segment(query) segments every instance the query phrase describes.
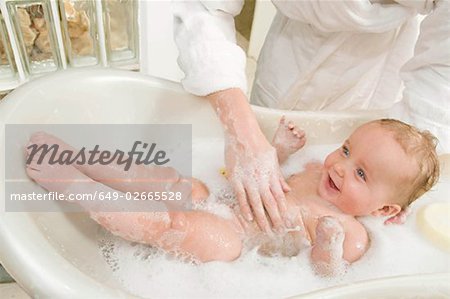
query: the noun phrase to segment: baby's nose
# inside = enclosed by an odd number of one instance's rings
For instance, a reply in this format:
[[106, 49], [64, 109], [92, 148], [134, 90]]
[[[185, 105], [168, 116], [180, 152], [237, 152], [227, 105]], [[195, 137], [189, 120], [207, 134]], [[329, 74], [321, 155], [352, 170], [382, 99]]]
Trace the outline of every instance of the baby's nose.
[[344, 170], [344, 166], [340, 163], [336, 163], [334, 166], [335, 172], [341, 177], [343, 177], [345, 172]]

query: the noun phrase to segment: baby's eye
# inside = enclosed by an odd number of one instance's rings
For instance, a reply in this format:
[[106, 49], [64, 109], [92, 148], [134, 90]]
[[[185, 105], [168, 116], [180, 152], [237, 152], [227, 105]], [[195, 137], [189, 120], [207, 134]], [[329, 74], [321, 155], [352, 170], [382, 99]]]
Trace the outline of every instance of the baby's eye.
[[347, 146], [343, 145], [345, 146], [342, 146], [342, 152], [344, 155], [344, 156], [348, 157], [350, 153], [349, 152], [349, 148], [348, 150]]
[[359, 168], [358, 170], [357, 168], [357, 175], [363, 179], [365, 182], [366, 180], [366, 176], [364, 170], [363, 170]]

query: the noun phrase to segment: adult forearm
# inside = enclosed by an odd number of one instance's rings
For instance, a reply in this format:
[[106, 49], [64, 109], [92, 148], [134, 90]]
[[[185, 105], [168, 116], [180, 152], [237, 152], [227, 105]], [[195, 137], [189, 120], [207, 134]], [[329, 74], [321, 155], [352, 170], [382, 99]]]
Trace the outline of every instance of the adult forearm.
[[236, 137], [238, 142], [241, 146], [253, 148], [261, 145], [261, 139], [265, 140], [265, 137], [261, 131], [255, 116], [248, 101], [246, 96], [243, 91], [237, 88], [233, 88], [213, 93], [207, 96], [208, 99], [215, 110], [223, 126], [226, 135]]
[[283, 219], [286, 214], [286, 205], [283, 190], [289, 190], [279, 168], [276, 152], [263, 134], [245, 95], [241, 89], [231, 88], [208, 95], [208, 99], [217, 113], [223, 126], [225, 134], [225, 161], [229, 174], [228, 178], [236, 193], [240, 205], [241, 211], [247, 220], [253, 220], [253, 213], [260, 228], [267, 232], [270, 232], [270, 224], [266, 217], [267, 212], [274, 227], [279, 228], [283, 227]]
[[247, 87], [245, 70], [246, 54], [236, 43], [236, 33], [234, 23], [234, 18], [241, 10], [244, 1], [238, 0], [229, 1], [173, 1], [174, 27], [174, 40], [179, 51], [178, 63], [185, 76], [181, 82], [186, 91], [199, 96], [204, 96], [217, 91], [235, 87], [239, 88], [245, 91]]
[[450, 25], [448, 21], [450, 17], [450, 3], [446, 1], [436, 1], [436, 8], [422, 22], [419, 36], [415, 48], [414, 55], [402, 68], [400, 74], [405, 86], [402, 100], [391, 109], [389, 116], [414, 125], [419, 128], [428, 130], [436, 136], [439, 140], [437, 148], [439, 154], [450, 154], [450, 137], [448, 133], [450, 129], [450, 111], [449, 107], [450, 99], [450, 54], [448, 50], [450, 46]]

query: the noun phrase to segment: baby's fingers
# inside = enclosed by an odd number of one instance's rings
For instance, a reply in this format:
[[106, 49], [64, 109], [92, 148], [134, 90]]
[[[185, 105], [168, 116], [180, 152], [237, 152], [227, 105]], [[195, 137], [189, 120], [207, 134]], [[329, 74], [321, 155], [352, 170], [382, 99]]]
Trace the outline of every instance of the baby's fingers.
[[384, 223], [385, 225], [390, 224], [404, 224], [408, 215], [410, 212], [409, 208], [401, 211], [398, 214], [387, 219]]

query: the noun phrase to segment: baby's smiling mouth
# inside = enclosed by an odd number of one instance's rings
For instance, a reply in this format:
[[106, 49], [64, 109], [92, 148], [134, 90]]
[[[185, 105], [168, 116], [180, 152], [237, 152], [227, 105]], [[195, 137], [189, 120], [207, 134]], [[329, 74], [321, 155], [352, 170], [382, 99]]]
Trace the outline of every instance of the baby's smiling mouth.
[[339, 189], [335, 184], [333, 180], [329, 174], [329, 184], [331, 188], [336, 190], [339, 191], [340, 191]]

